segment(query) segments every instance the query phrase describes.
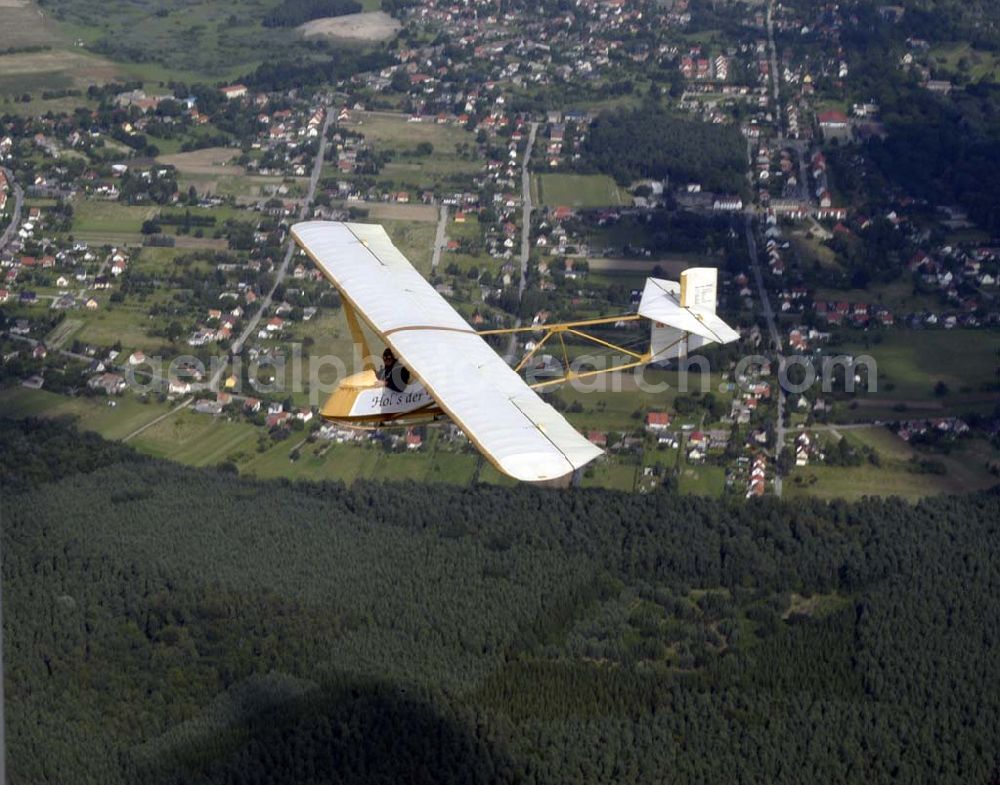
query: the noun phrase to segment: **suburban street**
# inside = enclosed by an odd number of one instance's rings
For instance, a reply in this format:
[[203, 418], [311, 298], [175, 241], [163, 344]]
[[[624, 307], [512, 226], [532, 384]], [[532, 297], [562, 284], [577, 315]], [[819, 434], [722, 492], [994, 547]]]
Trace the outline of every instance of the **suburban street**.
[[[522, 215], [520, 265], [520, 277], [518, 285], [518, 302], [522, 300], [526, 285], [526, 277], [528, 264], [530, 257], [530, 244], [531, 218], [534, 207], [531, 194], [531, 178], [529, 166], [538, 127], [538, 122], [531, 122], [525, 151], [521, 166], [522, 196]], [[508, 345], [507, 356], [511, 358], [516, 357], [516, 334], [512, 334]], [[521, 320], [519, 316], [515, 323], [515, 327], [521, 327]]]
[[774, 35], [773, 13], [775, 2], [771, 0], [768, 4], [766, 15], [767, 36], [770, 55], [770, 66], [773, 96], [775, 107], [775, 121], [779, 137], [784, 135], [784, 126], [785, 120], [780, 99], [780, 74], [778, 70], [779, 64]]
[[14, 208], [11, 220], [0, 237], [0, 250], [4, 249], [16, 233], [21, 221], [21, 214], [23, 206], [23, 189], [16, 182], [13, 177], [13, 172], [1, 166], [0, 171], [3, 172], [12, 191], [14, 200]]
[[[284, 280], [297, 246], [289, 235], [284, 257], [275, 277], [275, 281], [270, 290], [261, 300], [257, 311], [249, 321], [245, 329], [232, 345], [230, 353], [234, 355], [240, 354], [245, 343], [256, 331], [259, 323], [271, 305], [275, 291]], [[319, 148], [313, 164], [308, 191], [297, 216], [299, 220], [305, 218], [315, 195], [323, 164], [327, 143], [327, 133], [333, 119], [334, 114], [327, 103], [324, 121], [319, 139]], [[226, 368], [221, 365], [210, 380], [208, 386], [212, 389], [217, 389], [219, 381]]]
[[447, 206], [443, 204], [439, 206], [439, 215], [432, 255], [431, 265], [432, 273], [439, 265], [442, 251], [446, 242], [446, 229], [448, 217], [448, 210]]
[[[760, 266], [759, 256], [755, 233], [755, 218], [753, 212], [749, 211], [745, 213], [745, 231], [748, 250], [751, 260], [754, 277], [766, 322], [770, 348], [776, 353], [779, 365], [778, 370], [778, 380], [783, 376], [785, 359], [782, 353], [782, 343], [780, 333], [778, 332], [773, 311]], [[785, 437], [784, 414], [785, 396], [779, 380], [776, 389], [775, 460], [784, 447]], [[775, 494], [780, 497], [782, 493], [782, 477], [776, 473], [775, 480]]]

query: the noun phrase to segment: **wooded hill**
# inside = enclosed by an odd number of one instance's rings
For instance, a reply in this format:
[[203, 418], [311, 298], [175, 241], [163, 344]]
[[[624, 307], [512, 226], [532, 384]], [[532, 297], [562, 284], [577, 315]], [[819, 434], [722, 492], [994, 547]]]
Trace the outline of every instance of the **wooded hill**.
[[797, 783], [995, 783], [1000, 736], [999, 495], [931, 499], [912, 507], [900, 501], [732, 503], [665, 494], [630, 495], [597, 491], [359, 483], [354, 486], [249, 481], [223, 471], [196, 470], [147, 458], [57, 424], [0, 422], [9, 766], [15, 783]]

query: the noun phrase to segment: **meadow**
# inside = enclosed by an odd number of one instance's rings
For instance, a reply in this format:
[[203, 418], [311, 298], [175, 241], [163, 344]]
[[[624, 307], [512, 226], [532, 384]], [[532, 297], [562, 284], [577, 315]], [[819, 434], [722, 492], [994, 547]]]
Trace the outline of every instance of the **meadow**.
[[[994, 459], [988, 444], [981, 440], [961, 440], [947, 453], [917, 450], [886, 428], [874, 427], [845, 431], [837, 435], [847, 439], [852, 446], [873, 448], [879, 456], [878, 466], [868, 463], [846, 467], [816, 464], [795, 468], [784, 484], [785, 495], [791, 498], [808, 496], [830, 499], [858, 500], [866, 496], [894, 496], [914, 500], [937, 494], [967, 493], [985, 489], [997, 484], [997, 476], [991, 473], [988, 467]], [[921, 460], [933, 460], [943, 465], [944, 473], [934, 474], [918, 471], [914, 463]]]
[[[1000, 334], [991, 331], [954, 329], [950, 330], [900, 330], [887, 332], [869, 342], [854, 341], [833, 347], [834, 352], [873, 356], [878, 366], [878, 391], [867, 395], [868, 402], [883, 402], [890, 406], [896, 402], [933, 403], [939, 406], [959, 407], [963, 404], [991, 400], [1000, 402], [1000, 391], [996, 388], [1000, 363]], [[948, 389], [945, 395], [937, 394], [934, 387], [941, 381]]]
[[532, 184], [538, 203], [548, 207], [564, 206], [581, 209], [624, 206], [631, 204], [631, 198], [627, 191], [616, 184], [609, 175], [586, 175], [555, 173], [546, 173], [532, 177]]

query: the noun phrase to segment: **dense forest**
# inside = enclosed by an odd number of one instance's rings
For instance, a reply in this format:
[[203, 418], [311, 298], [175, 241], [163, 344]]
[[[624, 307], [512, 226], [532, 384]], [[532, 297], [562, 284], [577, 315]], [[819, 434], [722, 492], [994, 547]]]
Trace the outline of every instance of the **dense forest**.
[[654, 104], [628, 111], [602, 113], [594, 122], [582, 146], [581, 168], [610, 174], [621, 184], [626, 185], [640, 178], [662, 179], [668, 177], [676, 184], [694, 182], [702, 184], [708, 190], [738, 192], [745, 186], [746, 144], [738, 129], [733, 126], [716, 125], [678, 118]]
[[258, 90], [271, 91], [281, 91], [295, 88], [309, 87], [336, 82], [366, 71], [379, 70], [395, 63], [392, 54], [382, 48], [369, 50], [351, 47], [345, 47], [331, 51], [329, 56], [321, 60], [315, 60], [303, 57], [292, 60], [278, 59], [264, 62], [252, 72], [244, 76], [242, 81]]
[[267, 13], [261, 23], [266, 27], [295, 27], [311, 20], [328, 17], [333, 17], [356, 13], [362, 11], [362, 4], [357, 0], [284, 0], [281, 4]]
[[144, 457], [57, 423], [0, 421], [9, 766], [14, 783], [714, 783], [994, 783], [1000, 746], [999, 494], [906, 503], [728, 502], [662, 494], [636, 495], [580, 490], [359, 483], [354, 485], [248, 481], [224, 470], [195, 470]]

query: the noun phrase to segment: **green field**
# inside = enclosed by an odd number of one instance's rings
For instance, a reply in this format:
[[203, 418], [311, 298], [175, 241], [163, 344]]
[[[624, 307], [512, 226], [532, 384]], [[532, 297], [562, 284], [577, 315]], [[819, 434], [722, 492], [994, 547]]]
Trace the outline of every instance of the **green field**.
[[638, 465], [623, 463], [610, 458], [606, 458], [593, 463], [593, 468], [586, 471], [581, 483], [583, 487], [598, 487], [628, 492], [632, 492], [635, 487]]
[[425, 275], [429, 275], [436, 229], [435, 223], [383, 219], [378, 221], [387, 231], [393, 242], [414, 266]]
[[252, 450], [258, 430], [254, 426], [244, 423], [229, 422], [224, 418], [201, 414], [185, 409], [155, 424], [134, 438], [130, 443], [142, 452], [195, 466], [215, 465], [227, 461], [237, 462], [242, 453]]
[[930, 53], [934, 61], [952, 71], [963, 73], [973, 82], [983, 80], [996, 82], [1000, 80], [1000, 57], [992, 53], [974, 48], [967, 42], [959, 42], [951, 44], [942, 44], [931, 49]]
[[[357, 113], [349, 127], [363, 134], [376, 150], [392, 153], [393, 158], [382, 169], [376, 179], [382, 187], [411, 191], [463, 185], [480, 170], [482, 163], [478, 158], [475, 135], [458, 126], [427, 121], [416, 123], [408, 122], [407, 115], [395, 114]], [[429, 154], [417, 154], [417, 146], [423, 143], [430, 144], [433, 148]], [[411, 200], [417, 195], [411, 192]]]
[[[643, 428], [645, 411], [673, 411], [673, 400], [680, 394], [681, 375], [674, 371], [663, 371], [646, 368], [642, 376], [649, 385], [668, 384], [669, 388], [663, 391], [647, 391], [638, 388], [632, 371], [621, 371], [620, 384], [616, 387], [611, 385], [615, 376], [601, 377], [591, 381], [594, 389], [583, 387], [589, 380], [581, 380], [578, 389], [566, 384], [555, 394], [565, 405], [564, 414], [573, 425], [582, 430], [591, 428], [627, 432]], [[722, 377], [712, 373], [708, 378], [708, 388], [720, 401], [729, 401], [732, 394], [719, 392]], [[692, 371], [688, 381], [688, 394], [701, 391], [700, 377]], [[694, 414], [686, 418], [679, 418], [678, 422], [699, 423], [700, 415]], [[579, 404], [583, 411], [573, 411], [574, 404]]]
[[[147, 332], [157, 325], [149, 313], [150, 300], [143, 302], [133, 299], [122, 304], [105, 304], [96, 311], [80, 312], [80, 318], [85, 324], [73, 335], [74, 339], [100, 346], [110, 347], [119, 341], [125, 350], [142, 349], [149, 352], [162, 340], [152, 336]], [[164, 291], [157, 294], [161, 299], [169, 296], [168, 292]]]
[[414, 150], [420, 142], [430, 142], [434, 147], [434, 152], [442, 155], [455, 153], [455, 146], [464, 143], [474, 143], [475, 135], [461, 127], [450, 124], [438, 124], [432, 120], [427, 120], [417, 123], [408, 121], [408, 115], [390, 113], [356, 112], [348, 125], [351, 129], [363, 134], [365, 138], [379, 149], [402, 153]]
[[534, 176], [532, 182], [539, 203], [547, 207], [565, 206], [580, 209], [621, 206], [631, 204], [631, 199], [627, 191], [616, 184], [612, 178], [606, 175], [586, 175], [551, 173], [546, 173]]
[[704, 465], [695, 467], [685, 466], [681, 469], [678, 481], [678, 486], [681, 493], [693, 495], [708, 496], [719, 496], [723, 493], [725, 486], [725, 471], [723, 467], [719, 466]]
[[130, 206], [116, 202], [81, 198], [73, 200], [73, 231], [75, 235], [86, 236], [133, 234], [139, 235], [143, 221], [154, 217], [158, 211], [158, 207]]
[[81, 40], [90, 48], [101, 51], [112, 59], [130, 62], [128, 73], [145, 80], [165, 82], [172, 78], [188, 81], [232, 77], [248, 71], [268, 57], [293, 46], [297, 39], [297, 33], [291, 28], [264, 28], [261, 23], [262, 16], [274, 6], [265, 0], [246, 0], [237, 6], [213, 0], [192, 5], [181, 0], [166, 0], [162, 2], [111, 0], [96, 6], [83, 0], [50, 0], [46, 5], [48, 13], [59, 22], [63, 35], [70, 40]]
[[[928, 330], [924, 331], [894, 331], [885, 333], [877, 344], [850, 343], [835, 347], [834, 351], [856, 355], [870, 354], [877, 362], [879, 390], [867, 396], [869, 401], [882, 402], [890, 406], [899, 401], [933, 404], [935, 408], [960, 408], [964, 404], [994, 401], [1000, 404], [1000, 392], [996, 388], [1000, 363], [1000, 333], [982, 330]], [[934, 387], [940, 381], [946, 384], [950, 393], [942, 397], [935, 396]]]
[[[987, 467], [996, 459], [988, 443], [981, 440], [959, 440], [949, 454], [915, 449], [886, 428], [873, 427], [846, 431], [840, 434], [853, 445], [873, 448], [879, 456], [879, 466], [868, 463], [854, 467], [844, 467], [815, 464], [795, 468], [783, 485], [787, 497], [812, 496], [827, 499], [840, 498], [856, 500], [866, 496], [897, 496], [912, 500], [943, 493], [968, 493], [997, 485], [998, 479]], [[926, 458], [944, 464], [945, 474], [932, 474], [915, 472], [912, 461]]]
[[170, 409], [167, 405], [153, 402], [143, 403], [130, 395], [114, 397], [115, 407], [108, 406], [109, 401], [106, 397], [83, 398], [71, 398], [42, 390], [36, 391], [18, 387], [0, 391], [0, 402], [4, 415], [17, 418], [25, 417], [74, 418], [81, 430], [96, 432], [108, 439], [122, 439]]
[[814, 300], [844, 301], [882, 306], [890, 309], [898, 317], [910, 312], [927, 310], [938, 311], [941, 307], [939, 299], [935, 295], [914, 293], [913, 283], [907, 280], [899, 280], [886, 284], [874, 284], [864, 289], [844, 289], [818, 288], [814, 296]]

